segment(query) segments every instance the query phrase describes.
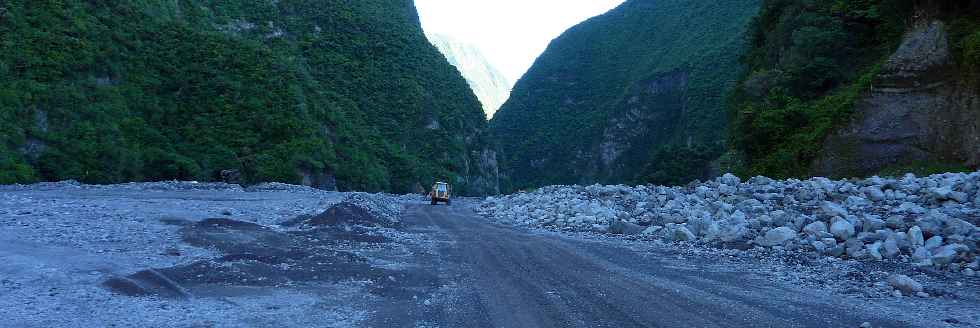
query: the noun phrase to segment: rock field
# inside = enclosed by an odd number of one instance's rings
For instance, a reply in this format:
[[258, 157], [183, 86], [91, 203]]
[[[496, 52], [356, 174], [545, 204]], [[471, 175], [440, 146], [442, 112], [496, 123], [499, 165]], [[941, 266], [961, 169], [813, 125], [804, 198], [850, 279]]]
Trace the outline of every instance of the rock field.
[[[584, 233], [677, 245], [694, 252], [709, 249], [735, 256], [754, 257], [807, 258], [810, 263], [822, 263], [834, 269], [817, 276], [826, 277], [835, 271], [866, 270], [861, 276], [876, 275], [877, 294], [915, 296], [929, 296], [915, 280], [897, 273], [933, 273], [932, 279], [922, 274], [917, 279], [932, 280], [938, 276], [976, 280], [980, 257], [980, 228], [980, 172], [970, 174], [952, 173], [922, 177], [908, 175], [898, 178], [873, 177], [861, 180], [830, 180], [822, 177], [805, 180], [779, 180], [757, 177], [744, 181], [730, 173], [705, 183], [696, 182], [684, 187], [645, 186], [550, 186], [531, 192], [486, 199], [479, 210], [484, 216], [499, 223], [573, 233]], [[933, 294], [946, 292], [934, 289]]]

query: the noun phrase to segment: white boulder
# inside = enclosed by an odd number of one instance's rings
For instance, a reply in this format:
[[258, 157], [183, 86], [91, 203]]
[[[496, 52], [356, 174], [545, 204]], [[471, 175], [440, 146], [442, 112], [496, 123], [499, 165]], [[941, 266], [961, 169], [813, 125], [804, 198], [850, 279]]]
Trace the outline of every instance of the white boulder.
[[830, 228], [830, 233], [840, 240], [847, 240], [852, 237], [855, 233], [855, 229], [853, 224], [846, 220], [839, 217], [834, 218]]
[[794, 230], [787, 227], [780, 227], [768, 231], [765, 236], [762, 243], [766, 246], [777, 246], [785, 244], [788, 241], [792, 240], [796, 238], [796, 233]]
[[887, 279], [888, 285], [900, 291], [905, 295], [913, 295], [916, 293], [923, 291], [923, 286], [911, 278], [905, 275], [892, 275]]

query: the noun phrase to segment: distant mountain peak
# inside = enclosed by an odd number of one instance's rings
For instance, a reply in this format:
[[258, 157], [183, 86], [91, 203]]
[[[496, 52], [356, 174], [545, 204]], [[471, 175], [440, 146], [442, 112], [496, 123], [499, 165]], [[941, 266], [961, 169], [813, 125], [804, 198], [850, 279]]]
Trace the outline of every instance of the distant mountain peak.
[[460, 71], [483, 106], [488, 118], [492, 117], [496, 112], [509, 98], [510, 89], [512, 85], [501, 72], [488, 61], [481, 50], [473, 45], [444, 34], [426, 32], [429, 41], [446, 57], [448, 61]]

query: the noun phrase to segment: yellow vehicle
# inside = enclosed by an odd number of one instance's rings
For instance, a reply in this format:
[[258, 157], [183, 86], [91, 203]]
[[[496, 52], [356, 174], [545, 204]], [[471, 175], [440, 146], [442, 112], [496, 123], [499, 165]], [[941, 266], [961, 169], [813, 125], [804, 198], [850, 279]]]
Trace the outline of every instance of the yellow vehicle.
[[439, 181], [434, 184], [430, 193], [431, 201], [431, 205], [436, 205], [440, 202], [444, 202], [448, 205], [452, 204], [451, 203], [452, 186], [445, 182]]

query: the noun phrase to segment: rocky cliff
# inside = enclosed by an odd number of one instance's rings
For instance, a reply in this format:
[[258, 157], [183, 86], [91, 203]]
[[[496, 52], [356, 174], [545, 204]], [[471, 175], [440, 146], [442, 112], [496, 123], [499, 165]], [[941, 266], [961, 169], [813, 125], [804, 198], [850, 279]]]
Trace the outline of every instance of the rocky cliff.
[[71, 179], [92, 183], [177, 179], [190, 180], [236, 179], [246, 183], [278, 181], [345, 190], [409, 192], [436, 179], [452, 179], [463, 193], [479, 194], [496, 192], [492, 153], [482, 132], [487, 123], [479, 102], [462, 77], [426, 39], [411, 0], [317, 1], [231, 1], [165, 0], [104, 2], [11, 0], [0, 2], [0, 183]]
[[501, 164], [514, 189], [551, 184], [573, 184], [641, 182], [683, 183], [702, 177], [709, 162], [718, 156], [725, 136], [725, 100], [741, 72], [738, 57], [744, 46], [744, 32], [749, 21], [758, 9], [758, 0], [712, 2], [630, 0], [610, 12], [579, 24], [556, 38], [515, 87], [508, 101], [491, 121], [491, 130], [503, 148]]
[[492, 117], [507, 100], [510, 92], [511, 84], [496, 67], [490, 64], [482, 52], [476, 47], [444, 34], [432, 33], [427, 33], [428, 39], [444, 54], [451, 64], [459, 70], [470, 86], [482, 104], [487, 117]]
[[749, 69], [733, 98], [730, 155], [733, 170], [745, 176], [804, 177], [815, 175], [837, 177], [857, 177], [877, 174], [930, 173], [968, 170], [978, 166], [980, 106], [980, 0], [944, 1], [814, 2], [802, 0], [766, 0], [751, 28], [751, 45], [743, 58]]
[[871, 90], [856, 104], [853, 118], [847, 125], [831, 134], [824, 143], [824, 151], [814, 164], [814, 174], [830, 176], [859, 176], [875, 174], [887, 168], [915, 166], [919, 163], [958, 163], [973, 167], [980, 165], [980, 94], [974, 84], [965, 79], [954, 60], [946, 24], [940, 21], [933, 21], [916, 27], [906, 34], [900, 47], [886, 62], [877, 76]]

